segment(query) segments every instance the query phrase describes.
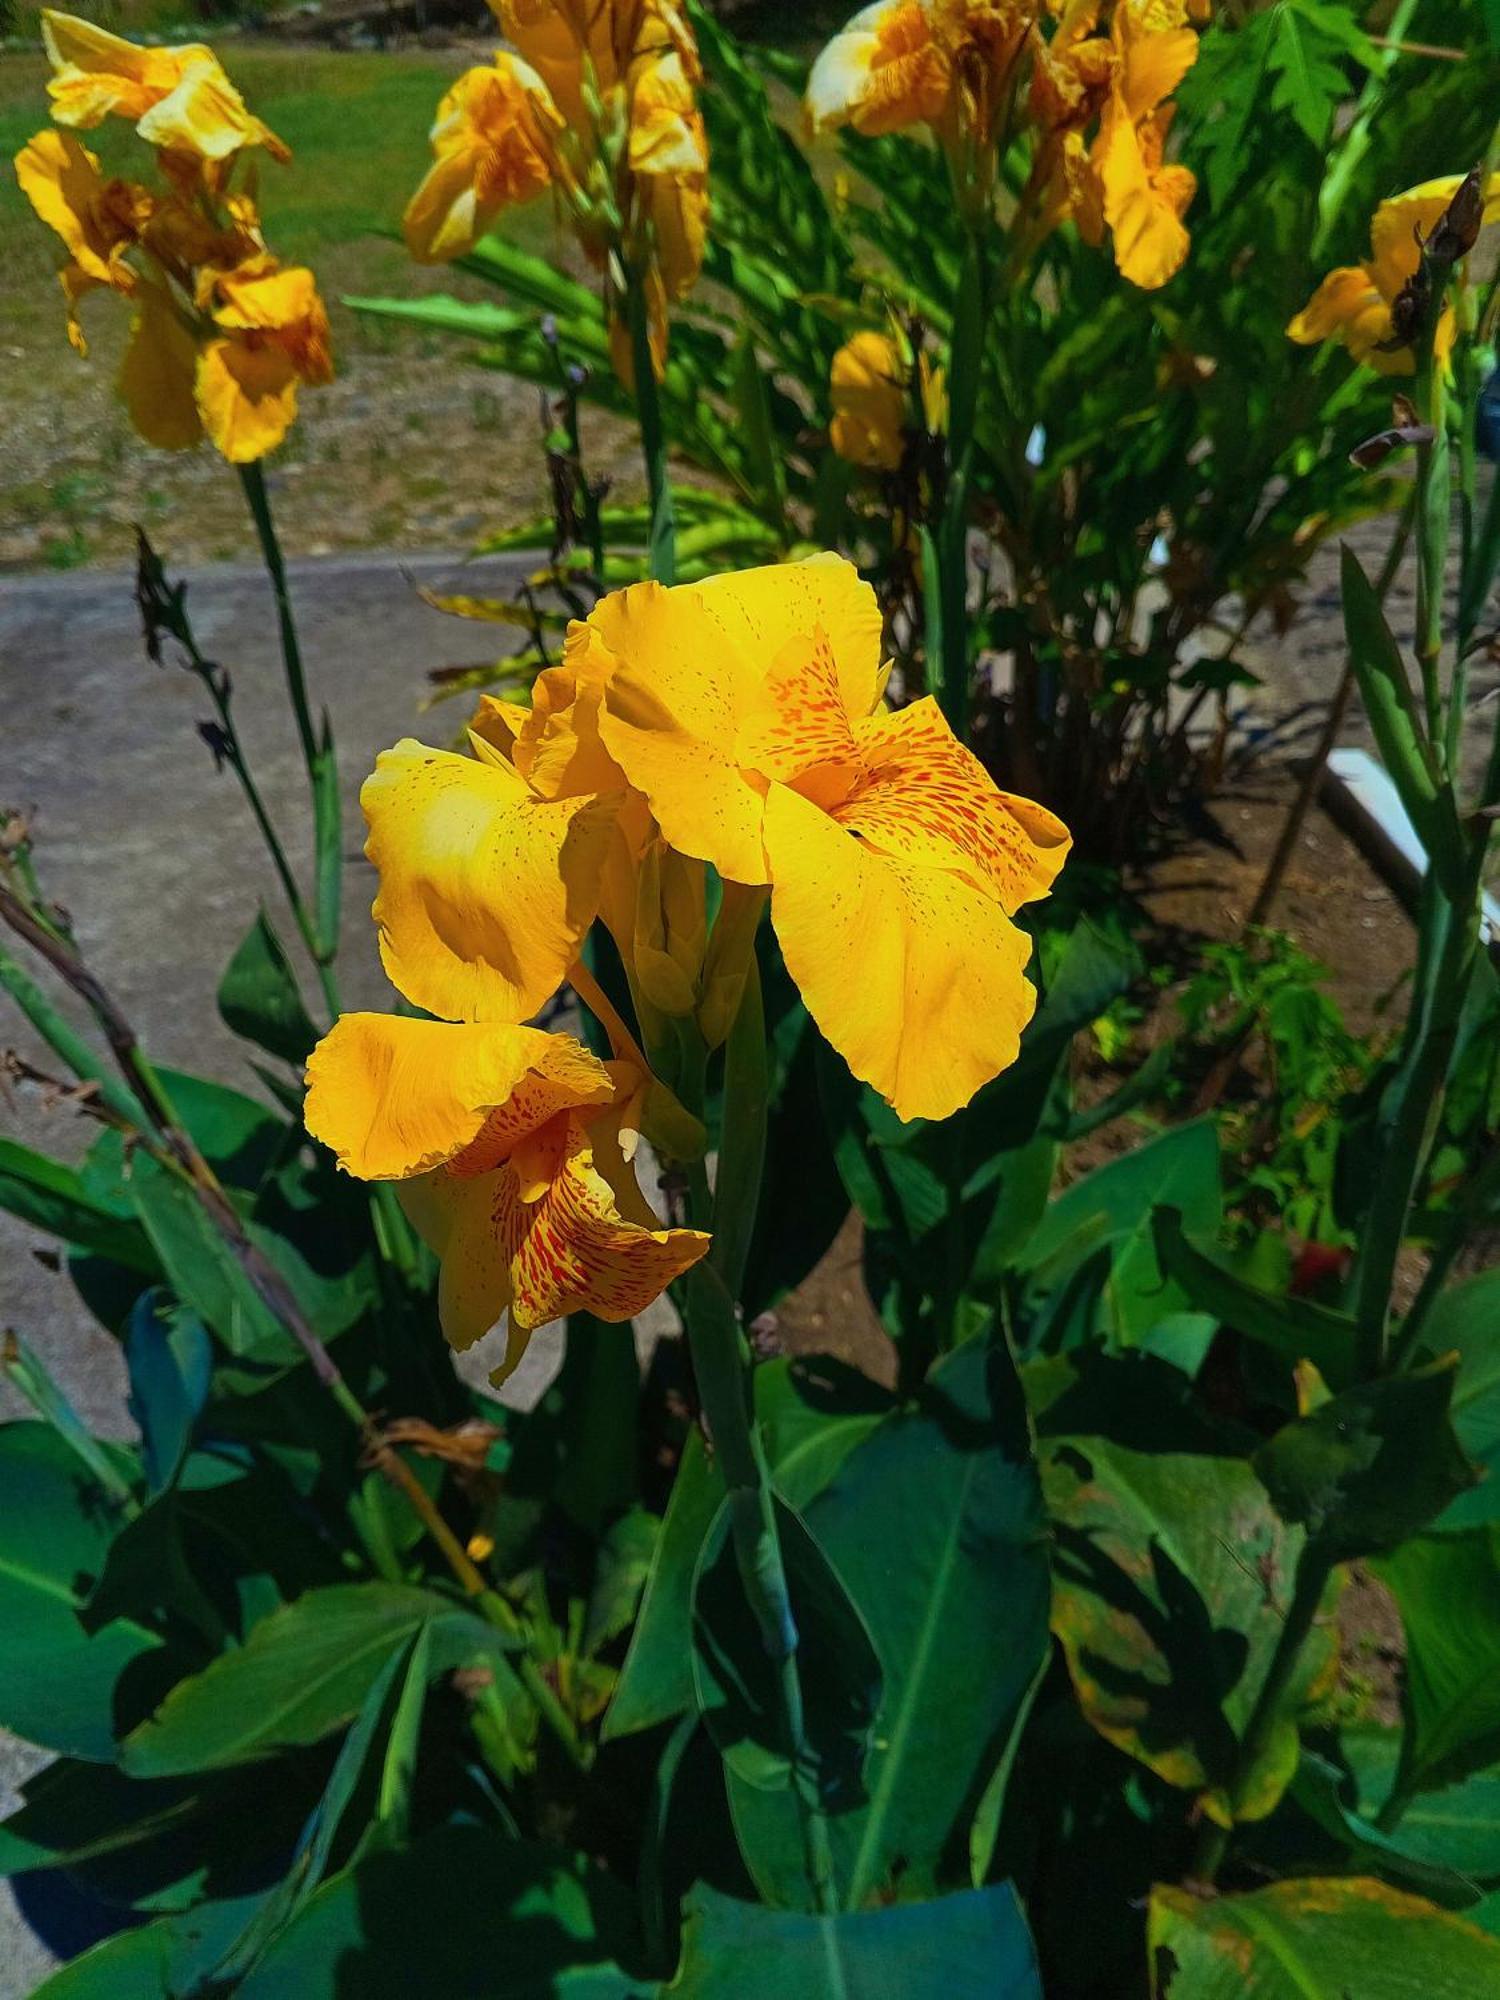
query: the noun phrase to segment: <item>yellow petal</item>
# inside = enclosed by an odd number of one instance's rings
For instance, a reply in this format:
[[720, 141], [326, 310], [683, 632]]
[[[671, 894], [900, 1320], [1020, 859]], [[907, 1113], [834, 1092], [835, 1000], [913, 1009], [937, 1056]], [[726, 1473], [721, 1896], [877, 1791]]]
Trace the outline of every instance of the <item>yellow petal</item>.
[[579, 1118], [569, 1119], [568, 1145], [560, 1171], [537, 1202], [522, 1202], [518, 1179], [506, 1171], [499, 1176], [496, 1206], [497, 1226], [511, 1253], [512, 1321], [524, 1331], [576, 1311], [586, 1311], [607, 1322], [630, 1320], [706, 1253], [710, 1238], [700, 1231], [664, 1228], [648, 1207], [606, 1121], [589, 1131]]
[[1036, 997], [1024, 974], [1031, 940], [1010, 922], [995, 897], [940, 869], [909, 865], [875, 852], [797, 794], [776, 785], [766, 803], [766, 840], [774, 875], [771, 915], [786, 963], [814, 1020], [856, 1075], [879, 1091], [903, 1118], [947, 1116], [1014, 1060]]
[[914, 866], [938, 867], [962, 873], [976, 886], [995, 896], [1008, 914], [1048, 892], [1069, 851], [1072, 838], [1063, 823], [1043, 807], [1025, 798], [1001, 792], [975, 756], [957, 741], [933, 697], [925, 697], [901, 711], [880, 716], [863, 726], [860, 742], [868, 772], [847, 802], [834, 809], [837, 820], [887, 857]]
[[515, 770], [436, 750], [407, 739], [381, 756], [360, 797], [370, 828], [366, 851], [382, 878], [373, 908], [386, 973], [413, 1004], [453, 1020], [520, 1020], [539, 1009], [564, 978], [598, 906], [598, 880], [613, 811], [608, 805], [584, 797], [551, 802], [536, 799]]
[[112, 271], [89, 223], [104, 186], [98, 171], [98, 159], [68, 132], [45, 130], [35, 135], [14, 158], [17, 181], [40, 219], [56, 232], [81, 270], [98, 281], [108, 284]]
[[830, 372], [830, 396], [833, 412], [829, 438], [836, 452], [851, 463], [869, 469], [895, 470], [902, 462], [907, 418], [905, 384], [908, 372], [895, 342], [882, 333], [868, 331], [855, 334], [834, 356]]
[[1167, 100], [1197, 59], [1200, 38], [1191, 28], [1181, 27], [1160, 32], [1144, 32], [1132, 26], [1130, 14], [1123, 11], [1115, 15], [1115, 36], [1122, 60], [1120, 87], [1126, 108], [1133, 119], [1140, 120]]
[[464, 1179], [440, 1168], [430, 1174], [400, 1183], [399, 1202], [425, 1244], [440, 1260], [438, 1311], [443, 1336], [457, 1352], [467, 1349], [491, 1330], [511, 1305], [510, 1251], [497, 1225], [496, 1212], [502, 1173]]
[[852, 720], [844, 704], [837, 663], [827, 635], [819, 627], [807, 641], [793, 640], [782, 650], [766, 680], [766, 701], [741, 732], [736, 751], [737, 761], [767, 777], [791, 784], [826, 809], [848, 796], [864, 769]]
[[258, 460], [279, 445], [297, 416], [298, 374], [290, 355], [277, 343], [228, 338], [208, 342], [197, 364], [195, 394], [204, 429], [223, 456], [234, 464]]
[[192, 336], [183, 325], [159, 286], [143, 284], [137, 292], [138, 302], [129, 342], [121, 363], [118, 386], [136, 431], [149, 443], [164, 449], [186, 449], [200, 442], [204, 430], [193, 392], [199, 354]]
[[569, 627], [562, 663], [539, 674], [533, 684], [531, 706], [517, 731], [513, 754], [515, 766], [539, 798], [552, 799], [623, 790], [626, 780], [600, 739], [599, 716], [606, 685], [614, 666], [614, 657], [591, 626], [578, 622]]
[[455, 1024], [368, 1013], [342, 1015], [309, 1058], [304, 1116], [309, 1131], [332, 1150], [345, 1170], [363, 1179], [402, 1179], [451, 1162], [467, 1176], [494, 1168], [522, 1138], [573, 1105], [609, 1102], [614, 1088], [604, 1065], [570, 1037], [499, 1023]]
[[929, 10], [917, 0], [880, 0], [862, 10], [821, 50], [809, 77], [805, 100], [806, 115], [813, 131], [824, 131], [848, 123], [869, 134], [890, 132], [921, 122], [935, 123], [942, 115], [952, 83], [948, 63], [934, 41]]
[[1316, 344], [1330, 338], [1342, 337], [1348, 327], [1371, 308], [1385, 313], [1387, 329], [1390, 321], [1386, 304], [1364, 266], [1338, 267], [1326, 275], [1308, 302], [1286, 327], [1288, 337], [1298, 344]]
[[[1180, 219], [1179, 205], [1185, 206], [1182, 181], [1176, 177], [1166, 190], [1157, 189], [1148, 170], [1140, 133], [1127, 113], [1120, 109], [1106, 116], [1097, 150], [1105, 217], [1113, 233], [1116, 264], [1124, 278], [1143, 289], [1157, 289], [1169, 281], [1186, 259], [1191, 240]], [[1185, 195], [1190, 199], [1192, 188], [1190, 176]]]
[[176, 87], [161, 98], [137, 120], [137, 134], [152, 145], [209, 160], [222, 160], [256, 140], [263, 127], [249, 115], [243, 100], [214, 57], [189, 63]]
[[562, 125], [546, 85], [530, 65], [503, 51], [491, 64], [468, 69], [442, 99], [430, 137], [436, 161], [409, 204], [402, 222], [409, 250], [420, 261], [445, 261], [467, 252], [504, 208], [532, 199], [550, 185], [554, 170], [553, 142]]

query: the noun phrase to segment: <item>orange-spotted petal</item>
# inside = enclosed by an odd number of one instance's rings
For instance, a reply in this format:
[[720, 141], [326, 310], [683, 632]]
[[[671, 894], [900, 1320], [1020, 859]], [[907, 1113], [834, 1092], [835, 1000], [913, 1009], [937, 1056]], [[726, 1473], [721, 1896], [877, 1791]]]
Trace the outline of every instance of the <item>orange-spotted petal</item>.
[[887, 857], [913, 866], [938, 867], [962, 873], [976, 886], [995, 896], [1008, 913], [1048, 892], [1070, 848], [1071, 837], [1060, 819], [1028, 799], [999, 791], [976, 757], [957, 741], [934, 699], [925, 697], [899, 712], [884, 714], [863, 725], [860, 736], [866, 774], [847, 801], [833, 809], [837, 821]]
[[793, 791], [777, 785], [766, 802], [766, 841], [773, 868], [772, 921], [790, 972], [814, 1020], [857, 1077], [873, 1085], [905, 1119], [947, 1117], [1014, 1060], [1036, 997], [1024, 974], [1032, 943], [1008, 918], [995, 896], [953, 872], [903, 861], [875, 850]]
[[569, 1107], [610, 1101], [614, 1087], [605, 1066], [571, 1037], [500, 1023], [453, 1024], [369, 1013], [344, 1014], [315, 1049], [308, 1063], [305, 1120], [310, 1133], [330, 1147], [344, 1168], [362, 1179], [404, 1179], [446, 1163], [466, 1177], [494, 1168], [526, 1138]]
[[535, 1012], [560, 984], [597, 909], [600, 872], [613, 816], [610, 804], [584, 797], [551, 802], [538, 799], [508, 764], [482, 762], [405, 740], [381, 756], [360, 797], [370, 829], [366, 852], [381, 874], [374, 907], [383, 964], [394, 984], [413, 1004], [452, 1020], [519, 1020]]

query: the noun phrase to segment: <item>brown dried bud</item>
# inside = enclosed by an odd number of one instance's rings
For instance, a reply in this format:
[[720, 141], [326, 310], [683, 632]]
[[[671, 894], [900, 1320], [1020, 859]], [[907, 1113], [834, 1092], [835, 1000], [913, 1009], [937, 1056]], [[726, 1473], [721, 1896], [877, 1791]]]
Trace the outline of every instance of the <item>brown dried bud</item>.
[[1484, 202], [1482, 169], [1476, 167], [1464, 179], [1443, 215], [1439, 218], [1424, 248], [1425, 259], [1447, 268], [1469, 253], [1477, 240], [1483, 220]]

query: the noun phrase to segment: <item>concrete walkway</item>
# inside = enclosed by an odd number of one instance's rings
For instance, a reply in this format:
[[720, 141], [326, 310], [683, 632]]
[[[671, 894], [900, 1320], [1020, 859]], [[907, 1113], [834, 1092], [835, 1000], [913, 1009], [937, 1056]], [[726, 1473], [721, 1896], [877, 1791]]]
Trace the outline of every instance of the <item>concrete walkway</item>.
[[[37, 866], [47, 891], [70, 910], [87, 959], [117, 996], [155, 1059], [256, 1088], [243, 1045], [220, 1022], [213, 999], [222, 972], [263, 898], [294, 957], [296, 936], [235, 779], [220, 772], [194, 727], [210, 708], [196, 677], [174, 665], [153, 666], [145, 656], [130, 573], [89, 571], [54, 577], [0, 578], [0, 805], [33, 811]], [[522, 570], [518, 561], [372, 557], [318, 559], [292, 565], [292, 589], [314, 701], [332, 714], [345, 796], [345, 942], [340, 971], [349, 1005], [382, 1006], [389, 1000], [368, 917], [374, 874], [362, 857], [357, 792], [378, 751], [406, 733], [444, 744], [461, 728], [470, 703], [459, 699], [420, 715], [431, 666], [485, 664], [515, 643], [509, 627], [463, 622], [436, 612], [417, 598], [411, 577], [438, 589], [502, 593]], [[187, 571], [188, 602], [200, 648], [232, 672], [236, 721], [258, 779], [304, 880], [310, 852], [304, 776], [282, 684], [272, 594], [260, 569], [235, 565]], [[49, 1241], [0, 1214], [0, 1327], [13, 1326], [39, 1351], [91, 1424], [120, 1436], [130, 1431], [116, 1344], [81, 1309], [69, 1283], [36, 1260]], [[31, 1091], [0, 1104], [0, 1131], [64, 1157], [77, 1157], [93, 1130], [68, 1110], [45, 1111]], [[0, 2000], [30, 1995], [54, 1960], [0, 1886]], [[12, 1787], [42, 1760], [25, 1746], [0, 1736], [0, 1817], [15, 1803]], [[0, 1043], [54, 1069], [57, 1064], [0, 994]], [[0, 1419], [19, 1413], [19, 1402], [0, 1384]]]

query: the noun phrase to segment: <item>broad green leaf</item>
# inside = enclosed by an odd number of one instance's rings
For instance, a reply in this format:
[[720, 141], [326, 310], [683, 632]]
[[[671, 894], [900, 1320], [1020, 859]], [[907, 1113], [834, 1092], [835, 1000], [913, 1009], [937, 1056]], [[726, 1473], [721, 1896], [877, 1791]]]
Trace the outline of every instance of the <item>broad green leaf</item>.
[[617, 1687], [600, 1731], [607, 1742], [675, 1718], [693, 1706], [691, 1615], [692, 1585], [700, 1550], [725, 1494], [723, 1480], [696, 1430], [689, 1437], [675, 1479], [636, 1627]]
[[[1052, 1627], [1062, 1645], [1082, 1711], [1101, 1735], [1171, 1784], [1200, 1794], [1214, 1818], [1226, 1819], [1239, 1759], [1239, 1742], [1281, 1632], [1304, 1536], [1279, 1520], [1251, 1467], [1237, 1458], [1134, 1452], [1095, 1435], [1048, 1441], [1043, 1451], [1043, 1483], [1054, 1526]], [[1293, 1687], [1241, 1809], [1242, 1818], [1261, 1818], [1273, 1808], [1297, 1767], [1299, 1710], [1314, 1698], [1337, 1659], [1327, 1633], [1317, 1628], [1302, 1653]]]
[[[1408, 1797], [1387, 1840], [1407, 1860], [1481, 1882], [1500, 1878], [1500, 1765], [1476, 1771], [1452, 1785]], [[1391, 1794], [1400, 1770], [1403, 1731], [1367, 1725], [1347, 1728], [1339, 1733], [1339, 1750], [1353, 1777], [1358, 1808], [1366, 1822], [1374, 1819]]]
[[1104, 1330], [1129, 1347], [1143, 1344], [1157, 1323], [1187, 1306], [1186, 1295], [1162, 1273], [1153, 1238], [1150, 1217], [1158, 1205], [1178, 1208], [1184, 1228], [1195, 1235], [1213, 1236], [1221, 1216], [1218, 1135], [1212, 1119], [1200, 1119], [1173, 1129], [1082, 1177], [1054, 1200], [1016, 1263], [1030, 1275], [1032, 1291], [1058, 1292], [1091, 1256], [1108, 1251], [1108, 1272], [1103, 1297]]
[[[763, 1572], [761, 1529], [751, 1495], [730, 1493], [709, 1529], [700, 1552], [693, 1594], [693, 1680], [698, 1709], [730, 1772], [760, 1789], [785, 1791], [792, 1782], [783, 1715], [780, 1661], [769, 1655], [740, 1574], [739, 1537], [753, 1543], [753, 1569]], [[774, 1501], [777, 1539], [797, 1642], [807, 1753], [807, 1770], [828, 1810], [842, 1810], [863, 1797], [861, 1777], [880, 1693], [881, 1667], [869, 1634], [840, 1577], [798, 1513], [778, 1497]]]
[[213, 1902], [109, 1937], [54, 1973], [33, 1995], [33, 2000], [167, 2000], [200, 1991], [220, 1956], [252, 1915], [262, 1898], [254, 1894], [223, 1902]]
[[93, 1630], [84, 1620], [89, 1596], [103, 1569], [120, 1516], [109, 1497], [88, 1475], [82, 1462], [47, 1425], [27, 1421], [0, 1427], [0, 1726], [59, 1754], [100, 1762], [115, 1760], [118, 1734], [129, 1728], [160, 1694], [165, 1676], [160, 1637], [128, 1619], [114, 1619]]
[[[1046, 1646], [1047, 1568], [1040, 1497], [1018, 1382], [1004, 1348], [973, 1339], [936, 1368], [916, 1408], [894, 1412], [848, 1454], [830, 1483], [807, 1507], [807, 1519], [870, 1628], [885, 1682], [865, 1771], [867, 1802], [830, 1820], [836, 1875], [844, 1903], [858, 1906], [894, 1887], [904, 1896], [930, 1892], [940, 1880], [940, 1861], [966, 1835], [968, 1816], [1001, 1759]], [[730, 1779], [731, 1804], [739, 1838], [757, 1885], [768, 1898], [805, 1905], [808, 1895], [796, 1825], [782, 1798]]]
[[76, 1171], [14, 1141], [0, 1137], [0, 1208], [92, 1255], [107, 1258], [149, 1278], [159, 1274], [159, 1265], [141, 1228], [130, 1216], [115, 1213], [98, 1201]]
[[794, 1508], [803, 1509], [827, 1486], [853, 1450], [877, 1428], [896, 1406], [892, 1395], [832, 1356], [811, 1355], [770, 1360], [756, 1368], [753, 1381], [756, 1411], [778, 1494]]
[[148, 1155], [137, 1153], [130, 1166], [129, 1195], [176, 1296], [211, 1327], [234, 1355], [288, 1366], [300, 1353], [208, 1217], [195, 1193], [176, 1175]]
[[264, 909], [260, 910], [234, 955], [220, 983], [217, 999], [220, 1014], [232, 1031], [300, 1069], [317, 1039], [317, 1031], [306, 1010], [291, 962]]
[[629, 1628], [641, 1603], [661, 1529], [660, 1519], [639, 1505], [620, 1517], [606, 1532], [600, 1544], [588, 1604], [582, 1644], [584, 1654], [591, 1657]]
[[665, 1994], [684, 2000], [812, 2000], [812, 1996], [846, 1996], [846, 2000], [915, 2000], [918, 1995], [984, 1996], [984, 2000], [1041, 2000], [1042, 1991], [1030, 1936], [1013, 1887], [1007, 1883], [930, 1900], [828, 1917], [771, 1909], [729, 1898], [706, 1886], [697, 1886], [688, 1899], [681, 1964]]
[[421, 1625], [430, 1623], [432, 1671], [473, 1661], [492, 1661], [508, 1643], [477, 1615], [437, 1593], [411, 1586], [369, 1581], [312, 1590], [261, 1620], [243, 1647], [220, 1655], [202, 1672], [179, 1682], [152, 1717], [133, 1732], [121, 1751], [124, 1769], [138, 1777], [158, 1777], [226, 1767], [318, 1741], [353, 1718], [391, 1654], [408, 1645]]
[[193, 1430], [209, 1392], [213, 1359], [210, 1339], [201, 1322], [192, 1313], [170, 1311], [170, 1300], [155, 1287], [141, 1295], [127, 1322], [122, 1342], [130, 1381], [129, 1409], [141, 1431], [142, 1464], [150, 1493], [159, 1494], [172, 1483], [191, 1443]]
[[1398, 1600], [1406, 1636], [1405, 1699], [1407, 1731], [1402, 1784], [1407, 1791], [1443, 1786], [1500, 1759], [1500, 1526], [1487, 1526], [1449, 1535], [1415, 1536], [1375, 1566]]
[[1185, 1237], [1180, 1212], [1164, 1205], [1153, 1216], [1153, 1233], [1158, 1258], [1164, 1273], [1176, 1282], [1193, 1305], [1269, 1348], [1291, 1367], [1304, 1358], [1312, 1360], [1327, 1383], [1337, 1389], [1350, 1379], [1356, 1328], [1348, 1316], [1305, 1300], [1262, 1292]]
[[1453, 1285], [1441, 1293], [1423, 1329], [1423, 1346], [1436, 1357], [1455, 1350], [1460, 1361], [1450, 1409], [1454, 1430], [1463, 1449], [1483, 1475], [1478, 1484], [1457, 1495], [1435, 1525], [1438, 1530], [1473, 1527], [1500, 1517], [1500, 1266]]
[[1369, 1878], [1326, 1878], [1286, 1881], [1253, 1893], [1206, 1898], [1161, 1885], [1152, 1894], [1147, 1924], [1153, 2000], [1337, 2000], [1476, 2000], [1479, 1995], [1500, 1991], [1500, 1942], [1433, 1904]]
[[626, 1977], [613, 1956], [630, 1941], [629, 1898], [615, 1884], [554, 1848], [527, 1843], [472, 1825], [447, 1825], [425, 1835], [404, 1851], [376, 1854], [323, 1884], [292, 1924], [276, 1939], [238, 1989], [239, 2000], [341, 2000], [352, 1994], [368, 2000], [539, 2000], [544, 1994], [563, 2000], [646, 2000], [654, 1984]]
[[1361, 1813], [1347, 1774], [1326, 1758], [1305, 1749], [1287, 1796], [1344, 1850], [1350, 1869], [1369, 1870], [1400, 1887], [1429, 1897], [1447, 1908], [1463, 1908], [1480, 1894], [1479, 1883], [1447, 1864], [1425, 1858], [1409, 1846], [1399, 1831], [1386, 1833]]
[[1389, 1551], [1427, 1525], [1474, 1480], [1448, 1419], [1455, 1372], [1451, 1360], [1350, 1387], [1283, 1427], [1255, 1454], [1254, 1465], [1283, 1519], [1300, 1528], [1336, 1562]]

